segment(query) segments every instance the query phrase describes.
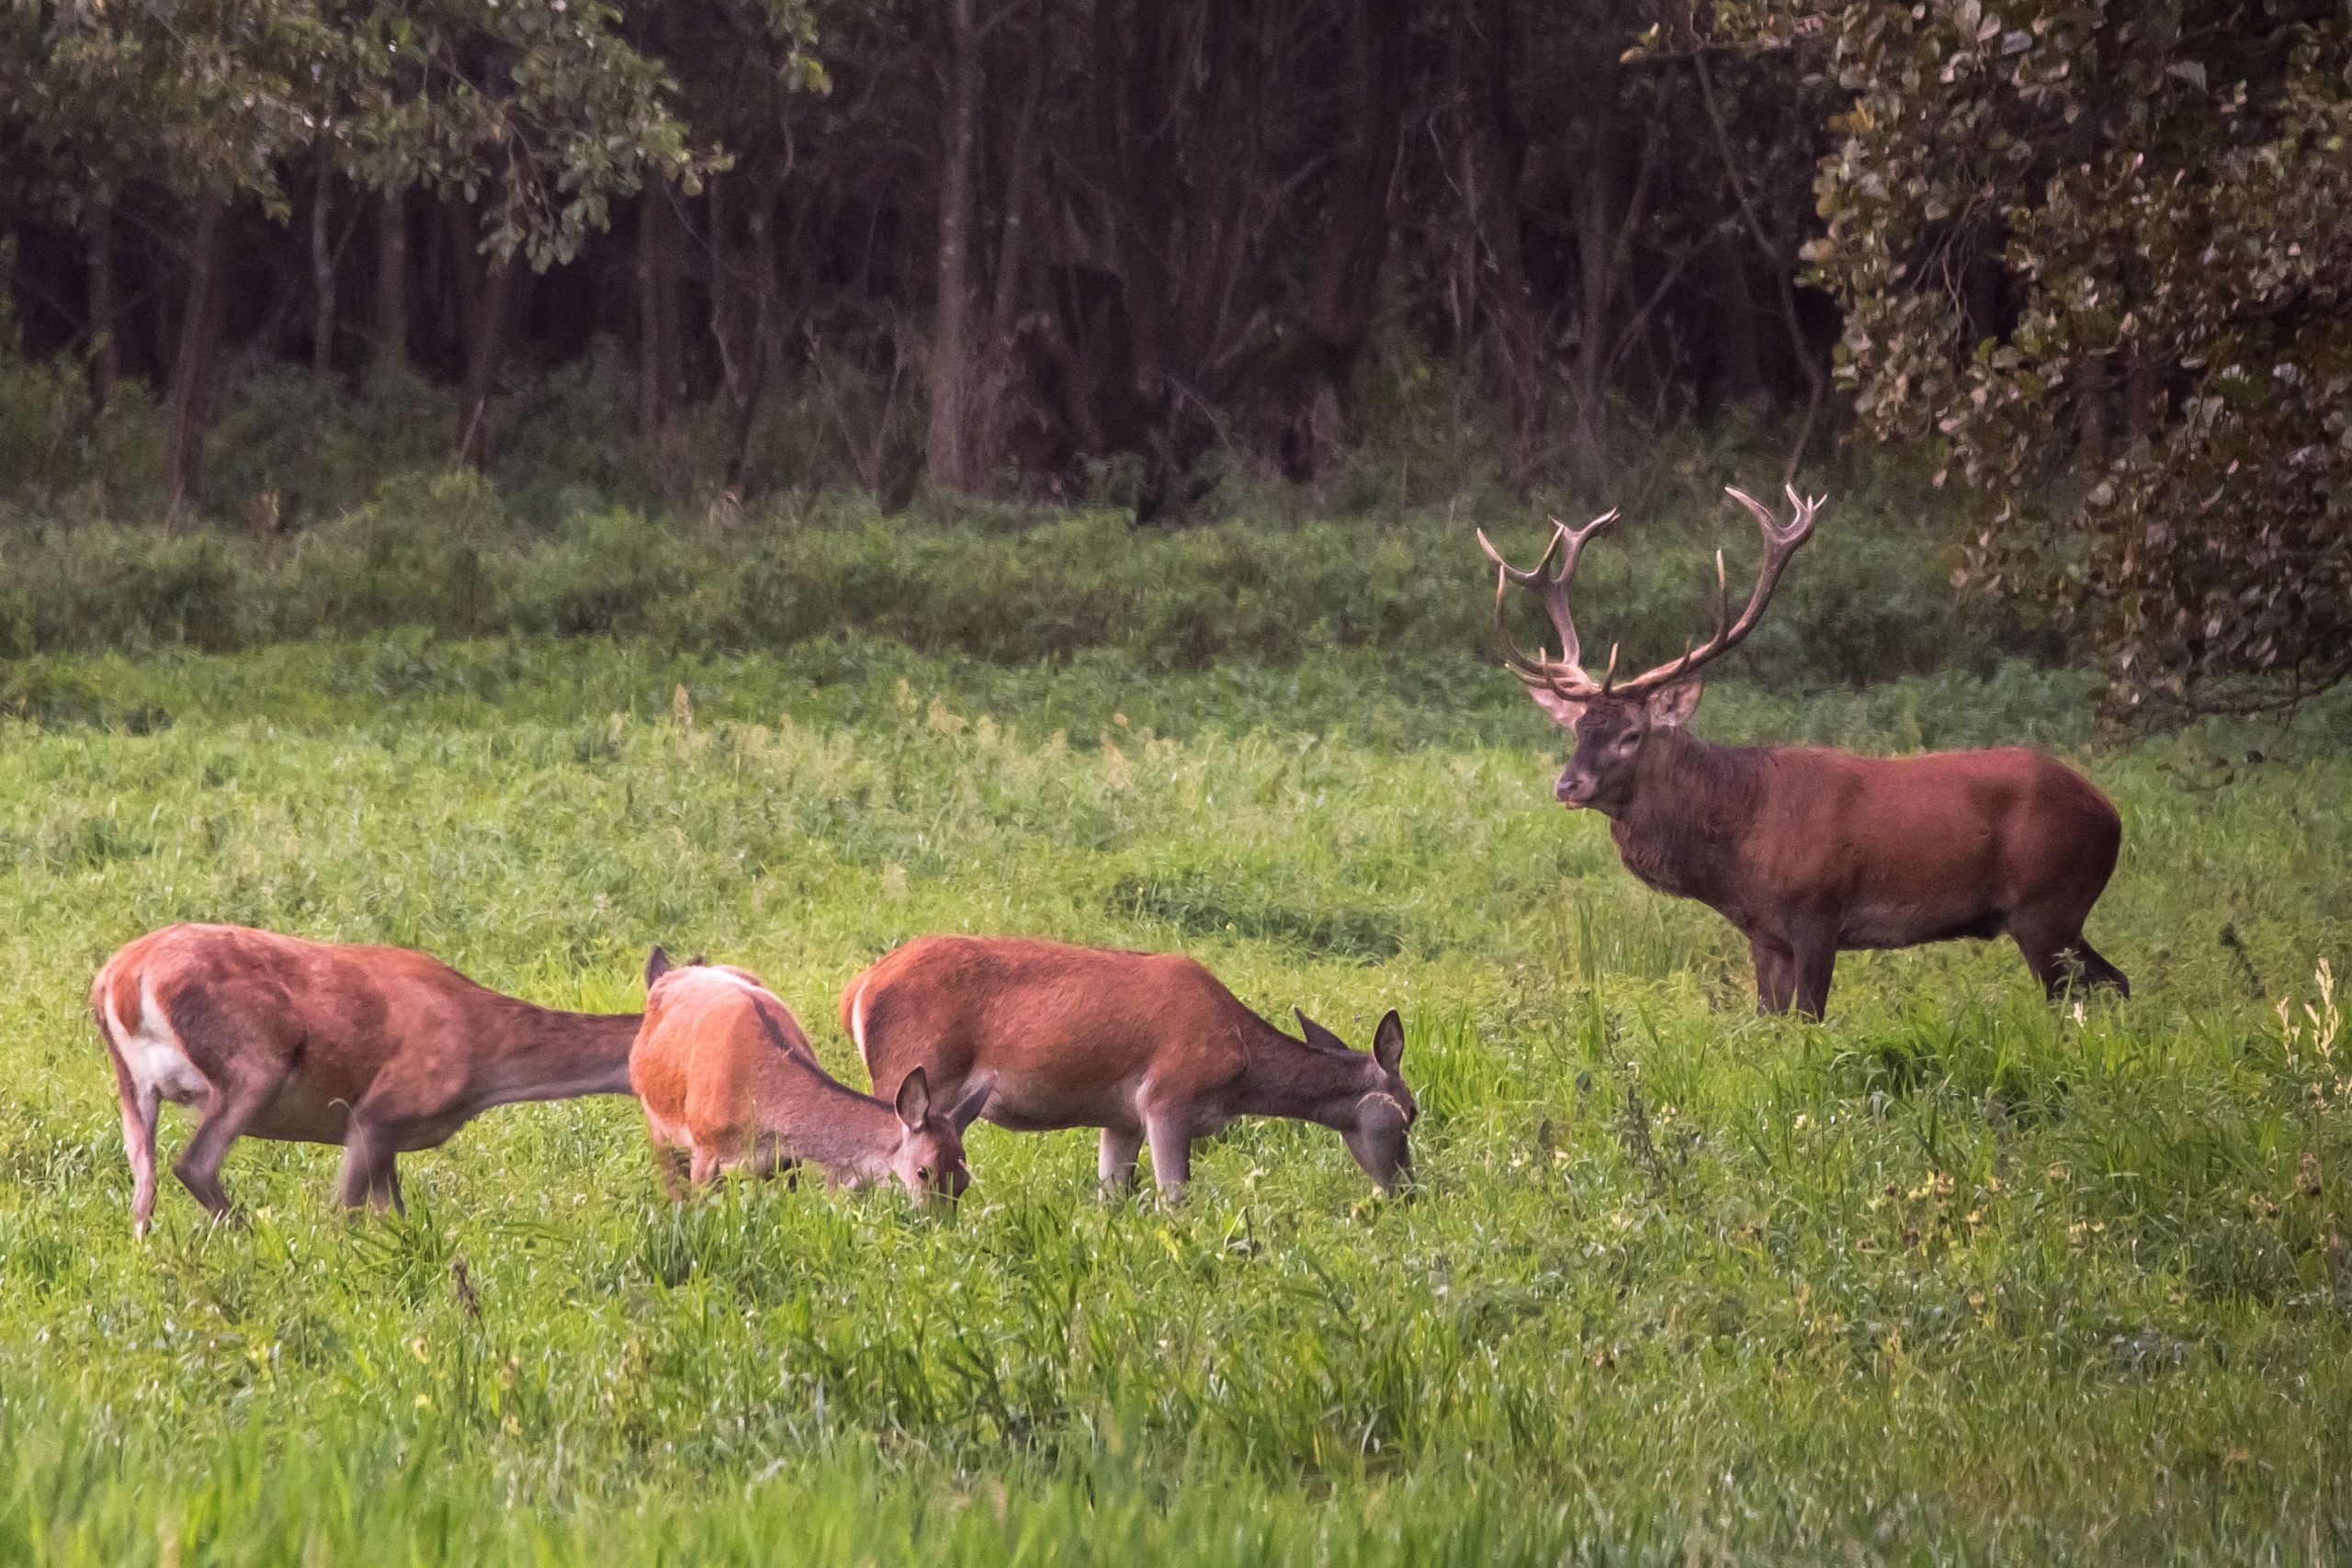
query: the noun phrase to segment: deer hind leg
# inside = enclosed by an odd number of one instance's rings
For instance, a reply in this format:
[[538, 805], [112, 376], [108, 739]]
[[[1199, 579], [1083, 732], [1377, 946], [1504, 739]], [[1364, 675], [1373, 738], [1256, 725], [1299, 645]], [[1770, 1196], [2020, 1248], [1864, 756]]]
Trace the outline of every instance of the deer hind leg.
[[2082, 934], [2080, 917], [2064, 918], [2033, 911], [2011, 919], [2008, 931], [2030, 969], [2052, 1000], [2060, 1000], [2075, 988], [2110, 987], [2128, 998], [2130, 992], [2129, 977], [2093, 948]]
[[217, 1218], [230, 1217], [233, 1208], [218, 1177], [229, 1148], [266, 1104], [278, 1088], [276, 1079], [254, 1079], [217, 1086], [199, 1125], [172, 1168], [180, 1181]]
[[133, 1179], [131, 1208], [135, 1237], [143, 1238], [150, 1227], [157, 1190], [154, 1160], [156, 1126], [162, 1099], [157, 1089], [134, 1077], [113, 1042], [112, 1032], [102, 1015], [99, 1025], [107, 1041], [109, 1056], [115, 1067], [126, 1154]]
[[1102, 1128], [1098, 1161], [1098, 1180], [1104, 1194], [1118, 1194], [1132, 1190], [1136, 1184], [1138, 1156], [1145, 1135], [1139, 1127], [1108, 1127]]
[[654, 1144], [651, 1148], [656, 1173], [666, 1196], [673, 1202], [682, 1201], [688, 1195], [690, 1164], [687, 1151], [672, 1145]]

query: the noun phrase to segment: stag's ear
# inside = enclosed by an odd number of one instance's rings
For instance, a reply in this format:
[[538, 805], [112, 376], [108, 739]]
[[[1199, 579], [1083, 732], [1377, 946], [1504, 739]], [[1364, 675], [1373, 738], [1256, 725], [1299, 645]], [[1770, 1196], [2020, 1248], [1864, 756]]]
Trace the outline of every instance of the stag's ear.
[[1702, 690], [1702, 682], [1695, 679], [1689, 679], [1663, 687], [1649, 694], [1645, 701], [1649, 722], [1655, 727], [1679, 728], [1687, 724], [1698, 705]]
[[1565, 697], [1548, 688], [1530, 686], [1529, 694], [1557, 724], [1573, 731], [1589, 705], [1585, 701]]
[[662, 945], [656, 944], [651, 948], [646, 964], [644, 975], [646, 987], [650, 988], [673, 967]]
[[1405, 1042], [1400, 1015], [1392, 1008], [1384, 1016], [1376, 1030], [1371, 1052], [1380, 1066], [1392, 1075], [1397, 1072]]
[[960, 1102], [949, 1112], [947, 1120], [960, 1136], [983, 1111], [991, 1091], [986, 1085], [970, 1089]]
[[1303, 1036], [1309, 1044], [1345, 1051], [1351, 1048], [1334, 1033], [1307, 1017], [1301, 1009], [1294, 1009], [1295, 1014], [1300, 1025]]
[[931, 1099], [925, 1071], [922, 1066], [916, 1066], [908, 1073], [899, 1087], [895, 1099], [895, 1109], [903, 1124], [910, 1131], [920, 1131], [929, 1112]]

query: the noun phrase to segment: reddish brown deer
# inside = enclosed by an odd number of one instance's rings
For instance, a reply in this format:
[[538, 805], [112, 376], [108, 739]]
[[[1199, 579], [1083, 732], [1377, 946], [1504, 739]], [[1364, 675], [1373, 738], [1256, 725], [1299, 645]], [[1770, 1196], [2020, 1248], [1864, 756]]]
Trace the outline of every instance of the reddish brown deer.
[[[2011, 748], [1880, 759], [1813, 747], [1726, 747], [1700, 740], [1684, 728], [1701, 696], [1698, 671], [1738, 645], [1758, 623], [1788, 561], [1810, 536], [1821, 500], [1802, 500], [1791, 488], [1788, 523], [1737, 489], [1727, 492], [1755, 516], [1763, 536], [1763, 564], [1744, 610], [1733, 620], [1719, 552], [1714, 634], [1679, 657], [1626, 680], [1615, 679], [1616, 650], [1598, 682], [1585, 672], [1568, 597], [1585, 546], [1618, 516], [1614, 510], [1573, 531], [1560, 523], [1533, 570], [1510, 568], [1480, 531], [1478, 543], [1498, 569], [1496, 614], [1508, 667], [1577, 744], [1555, 790], [1562, 804], [1604, 813], [1625, 866], [1654, 889], [1709, 904], [1749, 939], [1760, 1010], [1823, 1015], [1838, 952], [2008, 934], [2053, 998], [2077, 979], [2129, 995], [2128, 978], [2084, 939], [2083, 923], [2113, 873], [2120, 840], [2120, 818], [2104, 795], [2078, 773], [2040, 751]], [[1539, 596], [1562, 643], [1560, 658], [1521, 650], [1505, 624], [1505, 600], [1513, 581]]]
[[217, 1218], [232, 1211], [218, 1175], [230, 1146], [241, 1134], [343, 1145], [340, 1195], [344, 1204], [401, 1204], [396, 1155], [437, 1146], [479, 1112], [500, 1104], [628, 1091], [628, 1058], [639, 1017], [553, 1011], [486, 989], [428, 955], [398, 948], [324, 943], [236, 926], [184, 924], [160, 929], [120, 948], [95, 976], [90, 1005], [115, 1066], [127, 1149], [134, 1179], [134, 1230], [145, 1235], [156, 1197], [155, 1134], [161, 1101], [195, 1107], [201, 1120], [173, 1168], [187, 1190]]
[[851, 982], [842, 999], [842, 1017], [876, 1086], [922, 1069], [938, 1094], [985, 1093], [987, 1119], [1014, 1131], [1100, 1127], [1099, 1178], [1107, 1188], [1133, 1185], [1140, 1146], [1148, 1139], [1159, 1189], [1173, 1198], [1188, 1180], [1191, 1145], [1242, 1115], [1286, 1115], [1338, 1130], [1355, 1160], [1385, 1192], [1411, 1175], [1408, 1131], [1418, 1116], [1417, 1101], [1398, 1073], [1404, 1031], [1393, 1009], [1379, 1021], [1371, 1053], [1357, 1053], [1300, 1012], [1303, 1039], [1290, 1037], [1255, 1014], [1198, 963], [1185, 956], [1085, 948], [1028, 939], [928, 936], [887, 954]]
[[973, 1089], [946, 1114], [937, 1114], [925, 1071], [919, 1066], [899, 1076], [892, 1101], [861, 1094], [825, 1073], [791, 1011], [755, 976], [735, 966], [673, 965], [657, 946], [647, 965], [648, 1006], [629, 1062], [628, 1077], [642, 1104], [658, 1168], [673, 1199], [684, 1196], [686, 1181], [707, 1187], [724, 1171], [743, 1170], [764, 1176], [806, 1161], [819, 1166], [835, 1186], [856, 1186], [894, 1178], [920, 1201], [959, 1198], [970, 1181], [960, 1134], [978, 1112], [986, 1089]]

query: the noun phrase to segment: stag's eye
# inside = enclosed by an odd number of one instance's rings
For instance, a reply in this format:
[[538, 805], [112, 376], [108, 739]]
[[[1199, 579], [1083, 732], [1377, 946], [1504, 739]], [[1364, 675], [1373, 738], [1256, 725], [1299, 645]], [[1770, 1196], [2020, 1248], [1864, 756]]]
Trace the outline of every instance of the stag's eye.
[[928, 1166], [918, 1167], [917, 1176], [920, 1181], [928, 1182], [932, 1178], [933, 1172]]

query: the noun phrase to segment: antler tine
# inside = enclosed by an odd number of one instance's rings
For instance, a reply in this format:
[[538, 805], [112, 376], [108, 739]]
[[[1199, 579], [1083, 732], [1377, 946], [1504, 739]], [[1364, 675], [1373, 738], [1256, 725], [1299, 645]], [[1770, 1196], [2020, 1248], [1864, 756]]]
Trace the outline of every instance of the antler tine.
[[[1589, 541], [1616, 520], [1620, 513], [1614, 508], [1575, 529], [1553, 517], [1554, 533], [1533, 569], [1515, 569], [1503, 558], [1481, 530], [1476, 533], [1482, 550], [1498, 568], [1495, 618], [1508, 669], [1530, 684], [1544, 684], [1563, 696], [1590, 695], [1597, 689], [1580, 666], [1580, 644], [1569, 604], [1570, 590], [1581, 553]], [[1505, 608], [1509, 582], [1532, 589], [1543, 603], [1563, 648], [1557, 662], [1542, 654], [1529, 656], [1510, 633]], [[1556, 551], [1562, 557], [1557, 571], [1545, 571]]]
[[1806, 501], [1787, 486], [1793, 514], [1784, 527], [1761, 502], [1735, 487], [1726, 487], [1726, 493], [1753, 515], [1764, 540], [1764, 555], [1750, 598], [1736, 622], [1728, 618], [1727, 583], [1723, 556], [1717, 553], [1716, 632], [1708, 640], [1674, 660], [1633, 678], [1618, 690], [1624, 694], [1638, 694], [1678, 681], [1739, 644], [1758, 622], [1791, 558], [1812, 535], [1815, 513], [1828, 497]]

